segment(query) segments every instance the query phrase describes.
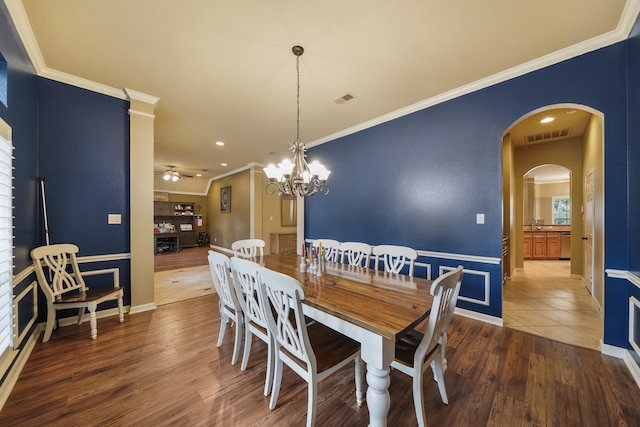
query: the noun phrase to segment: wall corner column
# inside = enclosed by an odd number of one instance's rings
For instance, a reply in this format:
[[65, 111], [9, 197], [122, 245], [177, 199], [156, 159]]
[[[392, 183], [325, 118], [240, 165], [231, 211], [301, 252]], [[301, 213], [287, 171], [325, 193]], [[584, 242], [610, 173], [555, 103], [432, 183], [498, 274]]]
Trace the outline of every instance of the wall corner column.
[[124, 90], [130, 102], [129, 114], [130, 118], [130, 235], [131, 303], [130, 314], [155, 309], [154, 290], [153, 212], [154, 160], [154, 131], [155, 107], [160, 99], [134, 90], [125, 88]]

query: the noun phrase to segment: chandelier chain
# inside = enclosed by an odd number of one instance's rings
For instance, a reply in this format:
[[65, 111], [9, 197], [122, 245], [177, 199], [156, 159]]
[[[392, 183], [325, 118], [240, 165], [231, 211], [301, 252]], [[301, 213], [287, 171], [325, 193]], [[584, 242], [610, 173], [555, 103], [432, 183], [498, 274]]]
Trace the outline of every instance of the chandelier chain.
[[296, 60], [297, 82], [297, 134], [296, 141], [300, 141], [300, 56], [296, 54]]

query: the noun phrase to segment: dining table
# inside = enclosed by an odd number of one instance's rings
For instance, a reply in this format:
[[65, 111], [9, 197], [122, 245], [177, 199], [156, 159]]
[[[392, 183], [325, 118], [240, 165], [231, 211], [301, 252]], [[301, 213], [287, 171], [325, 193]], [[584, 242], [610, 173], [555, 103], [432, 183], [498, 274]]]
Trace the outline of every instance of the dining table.
[[369, 412], [369, 426], [386, 426], [390, 403], [388, 388], [390, 384], [390, 365], [395, 355], [395, 343], [403, 335], [425, 320], [429, 315], [433, 300], [430, 290], [432, 281], [422, 278], [387, 273], [375, 269], [351, 266], [340, 263], [324, 262], [320, 274], [301, 268], [301, 257], [294, 254], [273, 254], [262, 257], [260, 263], [267, 268], [287, 275], [299, 281], [304, 290], [303, 311], [306, 316], [331, 328], [361, 343], [361, 356], [367, 367], [367, 386], [366, 399]]

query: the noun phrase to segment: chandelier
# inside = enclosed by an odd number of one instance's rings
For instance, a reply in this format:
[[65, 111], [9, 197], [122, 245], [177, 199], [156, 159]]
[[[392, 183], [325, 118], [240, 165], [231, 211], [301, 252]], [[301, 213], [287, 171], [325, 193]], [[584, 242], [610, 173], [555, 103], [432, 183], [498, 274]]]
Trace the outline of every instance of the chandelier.
[[319, 192], [324, 195], [328, 195], [329, 189], [326, 185], [326, 181], [330, 173], [322, 163], [314, 161], [309, 164], [305, 161], [307, 146], [300, 140], [300, 74], [299, 59], [305, 50], [300, 46], [293, 46], [292, 51], [296, 58], [297, 82], [297, 129], [296, 140], [289, 144], [288, 149], [293, 152], [293, 160], [286, 159], [276, 165], [270, 164], [263, 170], [270, 182], [266, 185], [266, 192], [271, 195], [277, 192], [280, 195], [307, 197]]
[[175, 171], [173, 167], [173, 165], [171, 168], [164, 173], [163, 178], [166, 182], [170, 180], [174, 182], [178, 181], [180, 179], [180, 175], [179, 172]]

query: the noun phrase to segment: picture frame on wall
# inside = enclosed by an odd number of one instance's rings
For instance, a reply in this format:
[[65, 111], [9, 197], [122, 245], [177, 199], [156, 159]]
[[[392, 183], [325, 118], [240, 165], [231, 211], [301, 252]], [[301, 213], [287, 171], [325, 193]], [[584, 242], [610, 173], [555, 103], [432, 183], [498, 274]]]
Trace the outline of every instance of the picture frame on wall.
[[231, 186], [226, 186], [228, 187], [222, 187], [220, 191], [220, 211], [223, 212], [231, 212]]

